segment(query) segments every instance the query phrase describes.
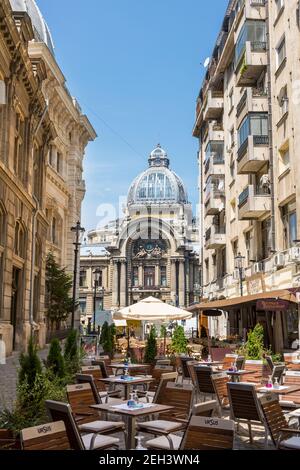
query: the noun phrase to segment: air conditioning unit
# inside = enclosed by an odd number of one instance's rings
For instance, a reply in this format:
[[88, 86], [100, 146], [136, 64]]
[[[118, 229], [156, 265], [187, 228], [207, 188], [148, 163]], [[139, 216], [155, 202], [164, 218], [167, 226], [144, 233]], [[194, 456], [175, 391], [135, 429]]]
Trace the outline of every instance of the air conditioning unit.
[[264, 271], [264, 266], [262, 262], [258, 262], [254, 264], [253, 263], [252, 269], [252, 273], [255, 274], [263, 273]]
[[289, 251], [289, 260], [290, 262], [294, 262], [299, 263], [300, 261], [300, 247], [292, 247]]
[[279, 253], [275, 255], [274, 260], [274, 267], [279, 268], [280, 268], [284, 267], [285, 263], [285, 257], [283, 253]]

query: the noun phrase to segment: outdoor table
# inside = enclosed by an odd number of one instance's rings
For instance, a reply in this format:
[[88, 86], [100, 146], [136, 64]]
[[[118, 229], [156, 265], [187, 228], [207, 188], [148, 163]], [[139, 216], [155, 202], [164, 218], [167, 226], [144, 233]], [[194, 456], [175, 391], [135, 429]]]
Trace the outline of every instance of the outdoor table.
[[128, 408], [126, 401], [122, 404], [114, 405], [105, 404], [99, 405], [91, 405], [91, 407], [105, 413], [110, 413], [119, 414], [126, 419], [127, 428], [126, 439], [126, 449], [128, 450], [135, 449], [136, 425], [136, 420], [140, 417], [159, 413], [171, 410], [174, 406], [168, 406], [156, 404], [143, 404], [143, 408], [132, 409]]
[[114, 368], [116, 373], [118, 370], [122, 370], [125, 371], [125, 369], [132, 370], [137, 370], [141, 369], [142, 370], [150, 368], [150, 364], [130, 364], [126, 365], [123, 363], [111, 363], [110, 366], [113, 370]]
[[230, 376], [232, 382], [238, 382], [240, 381], [240, 377], [242, 377], [245, 375], [252, 374], [257, 372], [259, 371], [251, 370], [241, 370], [235, 371], [225, 370], [226, 374]]
[[198, 361], [200, 362], [196, 362], [198, 363], [194, 365], [199, 365], [216, 366], [224, 363], [221, 361], [209, 361], [211, 362], [203, 361]]
[[103, 378], [97, 380], [110, 384], [120, 385], [124, 386], [125, 401], [129, 399], [130, 389], [132, 386], [142, 384], [147, 384], [152, 382], [156, 379], [151, 376], [138, 377], [134, 377], [128, 376], [131, 378], [127, 379], [121, 379], [120, 375], [115, 377]]
[[259, 393], [272, 393], [280, 395], [286, 395], [293, 392], [300, 391], [300, 385], [281, 385], [277, 388], [272, 387], [274, 388], [262, 387], [260, 386], [255, 390]]

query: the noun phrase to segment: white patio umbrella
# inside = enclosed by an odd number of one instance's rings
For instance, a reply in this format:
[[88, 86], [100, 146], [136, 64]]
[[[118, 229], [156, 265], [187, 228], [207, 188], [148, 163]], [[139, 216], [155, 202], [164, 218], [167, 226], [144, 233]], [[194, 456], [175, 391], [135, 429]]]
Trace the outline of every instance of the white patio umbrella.
[[168, 304], [154, 297], [150, 296], [128, 307], [123, 308], [118, 311], [114, 313], [113, 320], [135, 320], [155, 322], [164, 322], [174, 320], [183, 320], [192, 318], [192, 313], [185, 310]]

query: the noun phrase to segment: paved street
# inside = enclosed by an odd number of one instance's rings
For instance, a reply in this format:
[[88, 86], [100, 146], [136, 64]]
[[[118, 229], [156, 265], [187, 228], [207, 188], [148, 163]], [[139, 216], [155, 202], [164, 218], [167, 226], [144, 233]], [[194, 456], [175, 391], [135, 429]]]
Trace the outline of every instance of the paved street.
[[[19, 365], [19, 353], [13, 353], [13, 355], [7, 358], [5, 365], [0, 364], [0, 410], [6, 407], [11, 408], [15, 400], [16, 396], [16, 390], [17, 376]], [[39, 356], [43, 359], [47, 356], [48, 348], [40, 351]]]

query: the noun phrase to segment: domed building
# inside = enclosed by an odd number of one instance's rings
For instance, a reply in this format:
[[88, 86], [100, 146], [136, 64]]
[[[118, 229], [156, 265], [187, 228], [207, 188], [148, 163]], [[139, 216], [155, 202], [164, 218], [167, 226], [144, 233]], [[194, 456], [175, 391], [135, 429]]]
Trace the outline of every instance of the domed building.
[[93, 307], [92, 274], [96, 267], [101, 270], [100, 280], [101, 288], [98, 293], [97, 310], [108, 310], [129, 305], [149, 296], [155, 296], [166, 302], [183, 307], [190, 305], [195, 299], [195, 288], [199, 283], [198, 231], [192, 215], [192, 210], [183, 181], [170, 167], [170, 161], [166, 151], [159, 144], [151, 153], [148, 160], [148, 168], [135, 178], [129, 188], [123, 220], [113, 221], [102, 229], [89, 232], [87, 243], [81, 250], [81, 286], [80, 301], [82, 310], [92, 317]]

